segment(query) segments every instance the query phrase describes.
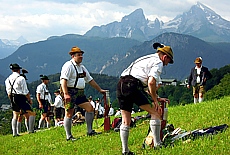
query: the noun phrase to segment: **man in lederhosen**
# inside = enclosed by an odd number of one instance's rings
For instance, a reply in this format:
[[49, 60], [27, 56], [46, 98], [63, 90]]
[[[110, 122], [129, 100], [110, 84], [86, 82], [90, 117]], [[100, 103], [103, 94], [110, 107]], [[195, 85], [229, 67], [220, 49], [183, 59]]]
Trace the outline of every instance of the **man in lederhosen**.
[[49, 79], [46, 75], [40, 75], [40, 78], [42, 82], [41, 84], [37, 86], [36, 93], [37, 93], [36, 96], [37, 100], [39, 104], [40, 114], [41, 112], [41, 117], [39, 121], [38, 128], [39, 129], [43, 128], [44, 126], [45, 121], [46, 123], [46, 127], [49, 128], [50, 126], [50, 122], [48, 114], [50, 109], [51, 99], [51, 95], [50, 95], [48, 87]]
[[29, 133], [33, 133], [34, 131], [34, 126], [35, 116], [32, 116], [30, 112], [31, 112], [30, 109], [31, 109], [30, 105], [32, 105], [32, 102], [29, 91], [27, 87], [26, 81], [24, 77], [20, 75], [20, 71], [22, 68], [17, 64], [10, 64], [10, 69], [11, 69], [13, 73], [5, 80], [6, 91], [11, 102], [12, 110], [13, 110], [13, 114], [12, 123], [11, 121], [13, 134], [14, 137], [19, 136], [17, 133], [18, 129], [17, 128], [17, 122], [19, 115], [20, 114], [24, 114], [24, 115], [28, 120], [29, 118]]
[[72, 118], [74, 110], [74, 105], [77, 105], [82, 108], [86, 110], [85, 116], [87, 127], [87, 135], [91, 136], [94, 135], [99, 134], [92, 129], [92, 128], [94, 117], [94, 110], [92, 106], [89, 102], [84, 93], [85, 83], [88, 83], [94, 88], [101, 93], [104, 94], [105, 92], [94, 80], [90, 75], [86, 67], [81, 64], [83, 59], [83, 55], [84, 53], [80, 48], [75, 46], [76, 47], [72, 47], [69, 53], [71, 57], [71, 60], [67, 61], [63, 66], [61, 72], [60, 80], [61, 88], [62, 93], [63, 91], [63, 96], [65, 100], [65, 109], [64, 126], [66, 133], [66, 137], [67, 141], [69, 140], [73, 141], [77, 139], [73, 137], [73, 136], [71, 132], [72, 120]]
[[55, 122], [55, 126], [59, 126], [57, 125], [59, 121], [62, 121], [64, 117], [63, 116], [65, 111], [64, 109], [64, 105], [63, 100], [60, 94], [60, 90], [56, 90], [54, 93], [56, 97], [55, 98], [54, 104], [51, 105], [54, 106], [54, 110]]
[[161, 118], [162, 110], [158, 102], [165, 100], [164, 102], [168, 100], [164, 98], [158, 98], [158, 95], [156, 93], [157, 85], [160, 81], [160, 75], [162, 71], [163, 66], [167, 66], [169, 63], [173, 63], [173, 54], [172, 50], [170, 46], [165, 46], [159, 43], [154, 43], [153, 46], [157, 51], [157, 53], [144, 56], [131, 63], [129, 67], [122, 72], [120, 79], [117, 86], [117, 96], [119, 105], [121, 110], [122, 120], [122, 124], [120, 127], [120, 136], [122, 144], [122, 155], [133, 155], [134, 153], [129, 150], [128, 145], [128, 140], [131, 121], [131, 115], [133, 104], [135, 104], [142, 109], [146, 111], [151, 115], [150, 126], [154, 139], [154, 147], [156, 148], [161, 147], [160, 131], [161, 129]]
[[194, 102], [195, 104], [198, 103], [202, 102], [204, 98], [205, 91], [205, 87], [207, 80], [208, 80], [213, 77], [212, 76], [208, 68], [203, 66], [202, 65], [202, 59], [201, 57], [197, 57], [194, 62], [196, 66], [191, 69], [190, 74], [188, 78], [188, 83], [187, 88], [190, 88], [191, 85], [193, 89]]

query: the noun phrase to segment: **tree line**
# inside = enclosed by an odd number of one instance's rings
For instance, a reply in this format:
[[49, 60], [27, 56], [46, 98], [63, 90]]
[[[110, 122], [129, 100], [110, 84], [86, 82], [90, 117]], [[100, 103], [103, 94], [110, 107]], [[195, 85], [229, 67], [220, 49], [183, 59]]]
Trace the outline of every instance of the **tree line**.
[[[207, 81], [206, 88], [205, 100], [219, 99], [224, 96], [230, 96], [230, 65], [227, 65], [219, 69], [214, 68], [214, 69], [209, 70], [213, 76], [213, 78]], [[181, 82], [177, 82], [177, 86], [169, 85], [160, 87], [157, 94], [161, 97], [165, 97], [170, 99], [170, 106], [175, 106], [179, 105], [192, 104], [193, 102], [192, 89], [188, 89], [188, 88], [181, 85], [180, 86]], [[91, 74], [95, 80], [103, 89], [107, 89], [110, 91], [110, 95], [111, 103], [114, 109], [118, 109], [118, 103], [116, 97], [116, 86], [119, 79], [118, 77], [109, 76], [104, 74]], [[10, 123], [12, 115], [12, 110], [6, 111], [0, 111], [0, 135], [5, 134], [11, 133], [11, 128]], [[59, 77], [60, 79], [60, 74], [58, 73], [53, 75], [48, 76], [50, 80], [50, 82], [48, 86], [54, 102], [54, 94], [53, 96], [54, 91], [60, 88]], [[38, 80], [28, 84], [28, 88], [33, 98], [33, 106], [34, 110], [38, 111], [38, 103], [36, 99], [36, 88], [42, 81]], [[93, 99], [99, 98], [103, 99], [103, 95], [99, 93], [94, 89], [90, 85], [86, 84], [85, 92], [86, 96], [93, 96]], [[10, 104], [10, 103], [5, 90], [5, 86], [0, 85], [0, 106], [3, 104]], [[136, 111], [139, 107], [134, 107]], [[39, 113], [37, 113], [37, 116], [39, 120]]]

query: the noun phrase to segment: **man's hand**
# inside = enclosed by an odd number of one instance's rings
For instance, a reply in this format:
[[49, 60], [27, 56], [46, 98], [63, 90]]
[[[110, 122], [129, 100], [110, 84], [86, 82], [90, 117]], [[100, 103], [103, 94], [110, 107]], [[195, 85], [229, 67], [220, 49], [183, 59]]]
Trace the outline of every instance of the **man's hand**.
[[43, 106], [40, 102], [39, 104], [39, 108], [42, 109], [43, 109]]
[[64, 94], [64, 98], [66, 103], [69, 103], [71, 100], [71, 98], [69, 94]]
[[158, 102], [165, 102], [163, 103], [167, 102], [169, 105], [170, 101], [170, 100], [166, 98], [157, 98]]
[[159, 102], [153, 102], [153, 103], [155, 107], [155, 111], [156, 110], [158, 114], [159, 112], [160, 117], [162, 114], [162, 109], [158, 103]]

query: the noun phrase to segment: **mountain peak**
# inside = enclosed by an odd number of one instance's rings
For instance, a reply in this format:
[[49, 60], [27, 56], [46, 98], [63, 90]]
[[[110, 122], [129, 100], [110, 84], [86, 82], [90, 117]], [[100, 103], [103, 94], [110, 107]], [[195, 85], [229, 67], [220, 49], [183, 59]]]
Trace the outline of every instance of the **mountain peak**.
[[134, 22], [136, 20], [145, 21], [145, 17], [143, 11], [144, 10], [140, 8], [138, 9], [137, 9], [130, 14], [123, 17], [121, 21], [121, 22], [125, 22], [129, 20], [130, 22]]
[[196, 8], [200, 9], [204, 12], [207, 13], [216, 14], [214, 11], [205, 5], [199, 2], [196, 2], [198, 3], [191, 8], [191, 9]]

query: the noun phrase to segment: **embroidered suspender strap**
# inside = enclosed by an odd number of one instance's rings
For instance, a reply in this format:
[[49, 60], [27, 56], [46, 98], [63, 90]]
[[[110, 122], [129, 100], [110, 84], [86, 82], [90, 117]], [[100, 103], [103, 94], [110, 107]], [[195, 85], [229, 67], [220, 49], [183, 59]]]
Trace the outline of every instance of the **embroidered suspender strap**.
[[78, 72], [76, 67], [73, 63], [72, 60], [71, 62], [73, 65], [76, 71], [76, 78], [74, 86], [75, 89], [78, 81]]

